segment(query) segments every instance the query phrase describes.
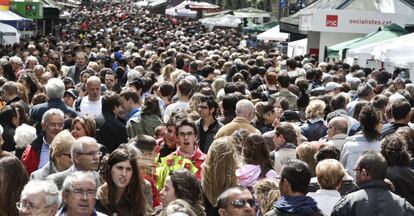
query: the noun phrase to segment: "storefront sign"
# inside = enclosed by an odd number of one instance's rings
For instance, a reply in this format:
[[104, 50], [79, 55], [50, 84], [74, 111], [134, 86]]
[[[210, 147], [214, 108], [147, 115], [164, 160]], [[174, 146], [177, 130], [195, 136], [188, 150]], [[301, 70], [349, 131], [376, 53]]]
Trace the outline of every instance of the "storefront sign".
[[35, 2], [31, 2], [25, 1], [26, 2], [18, 1], [12, 1], [11, 3], [11, 7], [13, 11], [26, 18], [33, 19], [42, 19], [43, 17], [43, 9], [41, 6], [39, 1]]
[[311, 10], [302, 10], [300, 16], [299, 29], [302, 31], [333, 32], [356, 33], [369, 33], [377, 30], [380, 26], [394, 23], [404, 27], [408, 22], [408, 18], [402, 14], [382, 13], [376, 12], [341, 10]]

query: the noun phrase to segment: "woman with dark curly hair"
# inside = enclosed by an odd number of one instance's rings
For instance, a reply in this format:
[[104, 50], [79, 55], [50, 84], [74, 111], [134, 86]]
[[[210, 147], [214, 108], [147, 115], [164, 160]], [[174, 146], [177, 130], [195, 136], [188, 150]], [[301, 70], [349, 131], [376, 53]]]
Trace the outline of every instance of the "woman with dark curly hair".
[[163, 208], [166, 208], [168, 204], [177, 199], [181, 199], [187, 202], [191, 205], [193, 210], [197, 213], [198, 216], [205, 216], [204, 208], [202, 204], [202, 196], [201, 187], [195, 176], [189, 171], [186, 169], [182, 168], [175, 171], [171, 172], [169, 176], [167, 177], [163, 188], [160, 192], [160, 197], [162, 204]]
[[413, 129], [409, 127], [401, 127], [397, 129], [396, 133], [400, 138], [404, 138], [405, 141], [407, 145], [407, 152], [409, 153], [410, 159], [410, 165], [411, 169], [414, 169], [414, 129]]
[[31, 103], [34, 96], [38, 91], [39, 90], [39, 86], [38, 81], [34, 78], [32, 74], [22, 74], [18, 81], [24, 85], [28, 91], [28, 104], [30, 104]]
[[403, 138], [402, 140], [398, 134], [392, 134], [387, 136], [382, 140], [381, 147], [381, 154], [385, 157], [388, 166], [387, 171], [387, 177], [393, 184], [395, 188], [394, 193], [402, 197], [408, 199], [406, 200], [412, 204], [414, 204], [414, 185], [412, 184], [414, 181], [414, 171], [409, 167], [410, 159], [409, 153], [407, 151], [407, 144]]
[[358, 119], [361, 125], [362, 129], [362, 133], [358, 133], [353, 136], [348, 138], [348, 141], [344, 145], [341, 154], [340, 160], [349, 174], [355, 179], [355, 173], [353, 169], [355, 168], [357, 160], [361, 154], [365, 151], [372, 151], [379, 152], [381, 147], [380, 146], [380, 133], [383, 126], [381, 117], [381, 113], [373, 107], [369, 105], [362, 106], [362, 108]]

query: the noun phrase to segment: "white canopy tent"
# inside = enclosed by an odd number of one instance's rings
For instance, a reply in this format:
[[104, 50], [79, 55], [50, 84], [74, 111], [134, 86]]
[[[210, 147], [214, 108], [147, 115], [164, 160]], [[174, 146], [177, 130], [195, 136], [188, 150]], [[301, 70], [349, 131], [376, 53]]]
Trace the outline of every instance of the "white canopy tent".
[[168, 3], [168, 1], [166, 0], [154, 0], [156, 1], [151, 1], [148, 6], [152, 7], [156, 7], [160, 5]]
[[409, 64], [414, 63], [414, 42], [413, 44], [414, 37], [414, 33], [410, 33], [412, 34], [405, 35], [394, 39], [385, 44], [381, 45], [375, 47], [371, 53], [375, 60], [381, 61], [385, 63], [390, 63], [398, 67], [409, 67]]
[[307, 52], [307, 38], [299, 40], [296, 41], [290, 42], [288, 44], [287, 56], [292, 57], [300, 55], [305, 55]]
[[203, 18], [205, 19], [200, 19], [201, 24], [209, 28], [210, 29], [212, 29], [217, 26], [222, 27], [228, 27], [237, 28], [241, 23], [241, 19], [237, 17], [232, 15], [227, 14], [225, 15], [221, 15], [213, 17]]
[[197, 12], [195, 11], [189, 10], [191, 9], [186, 9], [185, 7], [187, 4], [187, 2], [185, 1], [180, 4], [174, 7], [168, 8], [165, 13], [166, 15], [175, 16], [189, 17], [194, 18], [197, 16]]
[[279, 25], [276, 26], [258, 35], [257, 38], [258, 40], [262, 40], [279, 41], [285, 41], [289, 38], [289, 34], [288, 33], [284, 33], [280, 32], [280, 29]]
[[174, 7], [168, 8], [165, 13], [167, 15], [174, 16], [178, 16], [195, 18], [197, 15], [197, 11], [190, 9], [199, 9], [204, 10], [213, 9], [217, 9], [220, 7], [206, 2], [196, 2], [188, 1], [184, 1], [178, 5]]
[[175, 16], [187, 17], [194, 18], [196, 17], [197, 13], [196, 11], [192, 11], [188, 9], [182, 8], [184, 9], [168, 8], [170, 9], [166, 9], [166, 15]]
[[10, 25], [10, 26], [14, 27], [18, 30], [26, 29], [26, 27], [33, 21], [30, 19], [28, 19], [10, 11], [0, 11], [0, 22], [6, 24]]
[[0, 44], [5, 45], [11, 44], [9, 45], [11, 45], [15, 43], [19, 43], [20, 41], [20, 35], [17, 29], [12, 26], [2, 23], [0, 23]]
[[0, 11], [0, 21], [23, 21], [27, 20], [30, 21], [30, 19], [25, 18], [17, 14], [10, 11]]
[[141, 1], [138, 1], [132, 4], [139, 8], [143, 7], [147, 7], [152, 1], [145, 0]]
[[365, 45], [357, 48], [349, 49], [346, 54], [347, 58], [346, 56], [345, 62], [352, 65], [356, 63], [357, 64], [362, 67], [367, 67], [367, 61], [369, 60], [373, 60], [373, 56], [374, 58], [373, 52], [375, 48], [380, 47], [390, 44], [397, 44], [402, 42], [403, 41], [407, 41], [411, 40], [411, 42], [414, 38], [414, 34], [412, 33], [413, 34], [404, 35], [399, 37], [386, 40], [377, 42], [375, 43]]

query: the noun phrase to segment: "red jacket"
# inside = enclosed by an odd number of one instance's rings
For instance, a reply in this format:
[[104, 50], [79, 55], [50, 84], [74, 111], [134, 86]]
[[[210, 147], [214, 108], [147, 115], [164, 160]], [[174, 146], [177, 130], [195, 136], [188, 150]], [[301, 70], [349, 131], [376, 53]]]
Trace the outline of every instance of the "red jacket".
[[144, 175], [145, 180], [149, 181], [151, 185], [152, 193], [153, 200], [152, 198], [153, 204], [153, 208], [154, 208], [160, 205], [161, 204], [160, 201], [159, 195], [158, 191], [155, 186], [155, 181], [149, 176], [145, 174]]
[[22, 155], [22, 160], [24, 167], [25, 167], [29, 177], [31, 173], [37, 170], [40, 162], [40, 157], [41, 149], [43, 141], [43, 135], [41, 135], [36, 138], [31, 145], [27, 146]]

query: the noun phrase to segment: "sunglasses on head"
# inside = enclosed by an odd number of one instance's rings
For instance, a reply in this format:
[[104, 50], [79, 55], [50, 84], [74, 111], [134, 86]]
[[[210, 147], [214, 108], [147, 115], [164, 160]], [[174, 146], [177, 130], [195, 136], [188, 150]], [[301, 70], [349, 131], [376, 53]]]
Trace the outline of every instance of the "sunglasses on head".
[[244, 207], [246, 204], [247, 203], [252, 207], [254, 207], [256, 204], [256, 200], [254, 199], [249, 199], [245, 200], [243, 199], [240, 199], [236, 200], [230, 203], [236, 208], [240, 208], [239, 209]]

